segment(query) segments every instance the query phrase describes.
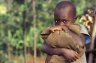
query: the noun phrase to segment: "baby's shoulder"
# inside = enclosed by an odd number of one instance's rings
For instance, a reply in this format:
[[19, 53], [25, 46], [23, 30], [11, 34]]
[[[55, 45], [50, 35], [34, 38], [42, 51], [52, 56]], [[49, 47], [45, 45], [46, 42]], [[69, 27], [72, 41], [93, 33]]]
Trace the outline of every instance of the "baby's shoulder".
[[71, 24], [68, 26], [71, 31], [75, 32], [75, 33], [80, 35], [81, 33], [81, 29], [80, 25], [76, 24]]
[[81, 26], [78, 24], [71, 24], [70, 27], [73, 27], [74, 29], [74, 27], [78, 29], [81, 29]]

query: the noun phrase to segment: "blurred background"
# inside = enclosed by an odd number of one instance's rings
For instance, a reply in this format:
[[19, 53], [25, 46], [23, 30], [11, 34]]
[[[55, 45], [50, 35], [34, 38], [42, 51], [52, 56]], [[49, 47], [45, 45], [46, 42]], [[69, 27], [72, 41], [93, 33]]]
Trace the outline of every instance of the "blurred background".
[[[41, 40], [40, 32], [46, 28], [47, 27], [53, 24], [54, 24], [53, 21], [53, 12], [55, 7], [58, 2], [62, 1], [64, 0], [0, 0], [0, 63], [44, 63], [46, 55], [47, 54], [44, 54], [41, 50], [41, 48], [40, 48], [43, 42], [42, 38]], [[88, 8], [94, 7], [94, 6], [96, 3], [95, 4], [95, 0], [69, 0], [71, 1], [76, 5], [77, 9], [77, 17], [78, 15], [76, 22], [79, 23], [80, 19], [83, 14], [84, 11]]]

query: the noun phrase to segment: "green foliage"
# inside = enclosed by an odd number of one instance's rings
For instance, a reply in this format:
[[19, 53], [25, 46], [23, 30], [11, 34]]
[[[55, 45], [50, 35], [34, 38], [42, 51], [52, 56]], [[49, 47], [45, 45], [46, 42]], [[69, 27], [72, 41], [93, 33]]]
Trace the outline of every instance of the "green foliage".
[[[0, 4], [0, 9], [3, 9], [3, 11], [0, 10], [0, 46], [3, 46], [1, 47], [0, 47], [0, 51], [2, 51], [4, 52], [4, 49], [8, 52], [4, 47], [4, 46], [9, 47], [13, 50], [14, 48], [18, 49], [22, 49], [23, 51], [24, 45], [25, 42], [25, 46], [33, 49], [34, 43], [34, 37], [35, 33], [37, 35], [36, 40], [37, 44], [37, 48], [40, 48], [43, 42], [42, 38], [41, 38], [40, 34], [42, 31], [43, 30], [47, 27], [53, 24], [54, 24], [54, 19], [53, 15], [54, 9], [57, 3], [61, 1], [62, 0], [37, 0], [36, 3], [36, 23], [34, 23], [33, 24], [33, 17], [32, 8], [32, 4], [31, 0], [27, 0], [29, 1], [24, 3], [24, 1], [22, 0], [23, 1], [19, 0], [21, 1], [17, 0], [19, 1], [15, 0], [11, 0], [14, 1], [11, 3], [10, 2], [11, 6], [6, 3], [7, 2], [2, 2], [2, 4]], [[77, 9], [77, 15], [81, 15], [82, 14], [84, 9], [87, 7], [92, 7], [94, 3], [94, 1], [88, 0], [72, 0], [72, 2], [76, 5]], [[8, 58], [6, 57], [6, 53], [2, 53], [0, 52], [0, 62], [1, 60], [3, 61], [7, 61]], [[79, 23], [80, 16], [79, 18], [78, 16], [77, 23]], [[34, 24], [37, 26], [35, 27], [33, 27]], [[8, 7], [10, 8], [12, 9], [8, 9]], [[9, 1], [11, 1], [9, 0], [7, 0]], [[23, 54], [22, 52], [21, 54]]]
[[8, 61], [8, 56], [3, 53], [3, 51], [0, 51], [0, 63], [5, 63], [3, 62]]

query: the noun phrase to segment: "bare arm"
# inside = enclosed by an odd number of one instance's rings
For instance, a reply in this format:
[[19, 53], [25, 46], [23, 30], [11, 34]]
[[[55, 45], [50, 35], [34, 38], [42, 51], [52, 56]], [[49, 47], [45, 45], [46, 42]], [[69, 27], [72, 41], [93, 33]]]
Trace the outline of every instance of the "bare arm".
[[46, 53], [50, 55], [61, 55], [62, 53], [62, 49], [60, 48], [53, 48], [48, 45], [45, 43], [42, 45], [42, 50]]
[[61, 55], [62, 56], [69, 61], [74, 61], [80, 57], [78, 53], [72, 50], [63, 48], [53, 48], [48, 45], [45, 43], [42, 45], [42, 50], [46, 53], [50, 55]]

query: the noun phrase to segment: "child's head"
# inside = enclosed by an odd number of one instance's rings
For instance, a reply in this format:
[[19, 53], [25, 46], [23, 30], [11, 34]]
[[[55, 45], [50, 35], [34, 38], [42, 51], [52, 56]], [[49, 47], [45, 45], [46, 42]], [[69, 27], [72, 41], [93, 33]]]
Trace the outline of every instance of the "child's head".
[[55, 23], [56, 25], [60, 25], [60, 22], [63, 22], [63, 24], [66, 24], [70, 22], [74, 22], [74, 21], [76, 17], [76, 9], [74, 4], [69, 1], [63, 1], [59, 3], [58, 3], [54, 11], [54, 17]]

